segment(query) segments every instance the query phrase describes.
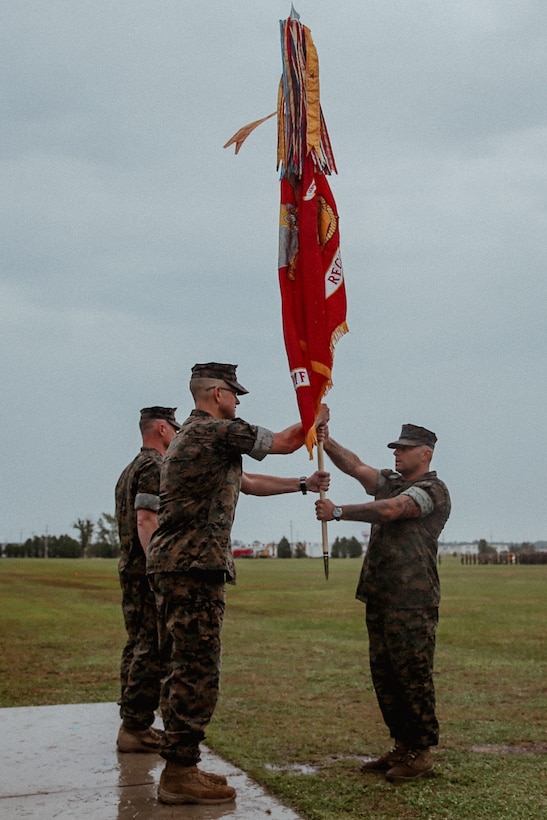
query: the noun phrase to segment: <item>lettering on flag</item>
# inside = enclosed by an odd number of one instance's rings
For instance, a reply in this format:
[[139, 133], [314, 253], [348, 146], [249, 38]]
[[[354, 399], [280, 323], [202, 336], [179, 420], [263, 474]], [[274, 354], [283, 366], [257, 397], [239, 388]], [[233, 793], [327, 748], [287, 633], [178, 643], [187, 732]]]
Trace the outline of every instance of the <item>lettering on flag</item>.
[[292, 369], [290, 374], [292, 379], [295, 390], [297, 390], [302, 387], [310, 387], [310, 382], [308, 373], [307, 368], [301, 367], [299, 368]]
[[341, 257], [339, 249], [338, 249], [332, 262], [329, 269], [327, 271], [325, 279], [325, 295], [327, 299], [340, 287], [343, 285], [344, 281]]

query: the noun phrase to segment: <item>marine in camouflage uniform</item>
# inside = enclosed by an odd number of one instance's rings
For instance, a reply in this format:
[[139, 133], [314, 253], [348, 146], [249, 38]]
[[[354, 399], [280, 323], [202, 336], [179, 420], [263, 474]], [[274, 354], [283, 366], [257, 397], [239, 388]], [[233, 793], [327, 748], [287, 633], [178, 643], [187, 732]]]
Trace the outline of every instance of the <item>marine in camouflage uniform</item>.
[[196, 409], [182, 425], [180, 433], [167, 453], [161, 472], [161, 500], [158, 529], [149, 548], [148, 567], [157, 600], [161, 654], [172, 670], [162, 691], [161, 710], [165, 728], [165, 740], [161, 754], [190, 766], [200, 761], [199, 744], [203, 739], [217, 701], [220, 669], [220, 635], [225, 607], [225, 582], [234, 583], [236, 575], [231, 549], [230, 534], [241, 483], [243, 453], [262, 460], [270, 450], [273, 434], [239, 419], [215, 419], [209, 413]]
[[155, 599], [146, 574], [146, 543], [142, 544], [138, 521], [140, 511], [151, 513], [148, 517], [155, 529], [159, 504], [160, 469], [163, 459], [163, 454], [179, 426], [175, 418], [174, 409], [156, 406], [141, 409], [140, 425], [144, 445], [136, 457], [124, 470], [118, 480], [115, 490], [116, 510], [121, 552], [118, 568], [122, 595], [122, 610], [128, 639], [122, 652], [120, 668], [120, 714], [123, 723], [118, 740], [118, 748], [122, 751], [157, 751], [160, 738], [153, 735], [148, 738], [147, 731], [153, 724], [159, 701], [161, 674], [158, 649], [158, 638]]
[[[365, 602], [371, 676], [381, 712], [395, 744], [394, 750], [381, 758], [363, 766], [363, 770], [385, 771], [391, 781], [409, 780], [432, 770], [432, 763], [428, 755], [429, 747], [438, 745], [439, 726], [436, 714], [433, 668], [440, 590], [437, 563], [438, 538], [450, 514], [451, 503], [446, 485], [428, 467], [436, 440], [435, 433], [414, 425], [403, 425], [400, 440], [390, 443], [403, 473], [390, 470], [374, 471], [335, 443], [325, 443], [325, 450], [342, 469], [358, 478], [376, 501], [369, 504], [335, 507], [329, 502], [321, 512], [337, 519], [370, 521], [373, 526], [356, 593], [357, 599]], [[405, 772], [395, 771], [396, 765], [405, 767]]]
[[217, 703], [221, 660], [221, 631], [225, 609], [225, 583], [235, 584], [236, 573], [231, 547], [231, 530], [240, 490], [250, 494], [263, 495], [323, 489], [326, 473], [300, 479], [253, 475], [242, 472], [242, 454], [261, 460], [269, 453], [291, 453], [303, 444], [304, 434], [300, 423], [278, 434], [235, 417], [238, 396], [248, 393], [236, 380], [236, 365], [210, 363], [194, 365], [190, 386], [196, 406], [169, 448], [161, 468], [159, 525], [148, 550], [147, 569], [156, 596], [160, 641], [160, 654], [166, 670], [160, 702], [165, 731], [159, 753], [168, 761], [161, 777], [158, 795], [163, 802], [222, 802], [235, 797], [235, 791], [225, 784], [210, 781], [211, 775], [195, 768], [200, 759], [200, 746]]

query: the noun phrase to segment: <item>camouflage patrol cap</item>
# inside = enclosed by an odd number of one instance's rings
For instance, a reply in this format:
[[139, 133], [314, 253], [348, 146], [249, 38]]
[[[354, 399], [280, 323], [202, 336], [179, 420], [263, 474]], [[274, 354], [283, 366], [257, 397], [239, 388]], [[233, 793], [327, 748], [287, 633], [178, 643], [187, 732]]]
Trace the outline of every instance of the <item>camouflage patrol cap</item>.
[[191, 380], [203, 378], [209, 378], [222, 380], [236, 391], [237, 395], [243, 395], [249, 392], [242, 385], [238, 383], [236, 376], [236, 371], [237, 365], [212, 362], [204, 364], [195, 364], [192, 370]]
[[433, 432], [422, 427], [411, 424], [403, 424], [401, 431], [400, 438], [396, 441], [389, 443], [388, 448], [394, 449], [400, 446], [408, 446], [412, 447], [422, 445], [427, 445], [433, 449], [437, 440], [437, 436]]
[[158, 419], [167, 421], [177, 432], [180, 430], [180, 426], [175, 417], [176, 408], [170, 408], [158, 406], [154, 406], [141, 409], [140, 414], [140, 421], [151, 419]]

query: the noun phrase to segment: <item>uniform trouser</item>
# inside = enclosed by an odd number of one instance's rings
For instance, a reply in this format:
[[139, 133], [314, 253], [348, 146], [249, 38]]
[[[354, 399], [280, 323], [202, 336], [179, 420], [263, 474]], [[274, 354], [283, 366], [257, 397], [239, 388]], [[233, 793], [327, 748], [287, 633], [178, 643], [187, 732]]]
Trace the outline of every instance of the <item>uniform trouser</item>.
[[433, 678], [433, 666], [438, 613], [438, 608], [394, 610], [375, 609], [368, 604], [366, 617], [369, 640], [369, 655], [372, 680], [380, 709], [392, 737], [412, 749], [438, 745], [439, 726], [435, 713], [435, 694]]
[[219, 583], [217, 573], [157, 573], [149, 577], [156, 596], [160, 650], [160, 655], [166, 676], [163, 680], [160, 701], [165, 731], [160, 753], [165, 758], [190, 767], [200, 761], [199, 743], [205, 738], [205, 730], [211, 719], [218, 699], [221, 658], [221, 631], [225, 608], [225, 588], [224, 579]]
[[133, 575], [121, 571], [119, 576], [122, 590], [122, 607], [127, 636], [127, 641], [122, 653], [120, 673], [121, 693], [119, 702], [121, 719], [127, 728], [138, 731], [147, 728], [153, 724], [159, 701], [161, 678], [158, 645], [157, 621], [154, 595], [145, 574]]

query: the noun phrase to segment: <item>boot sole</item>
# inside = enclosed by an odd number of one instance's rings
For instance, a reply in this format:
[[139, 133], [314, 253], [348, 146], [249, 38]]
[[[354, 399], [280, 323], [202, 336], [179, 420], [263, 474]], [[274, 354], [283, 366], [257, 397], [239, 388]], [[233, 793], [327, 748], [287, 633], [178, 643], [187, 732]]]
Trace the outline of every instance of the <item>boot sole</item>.
[[230, 797], [218, 798], [198, 798], [194, 796], [176, 793], [169, 793], [162, 789], [158, 789], [158, 800], [163, 803], [171, 805], [184, 804], [211, 805], [233, 802], [236, 798], [236, 794]]

